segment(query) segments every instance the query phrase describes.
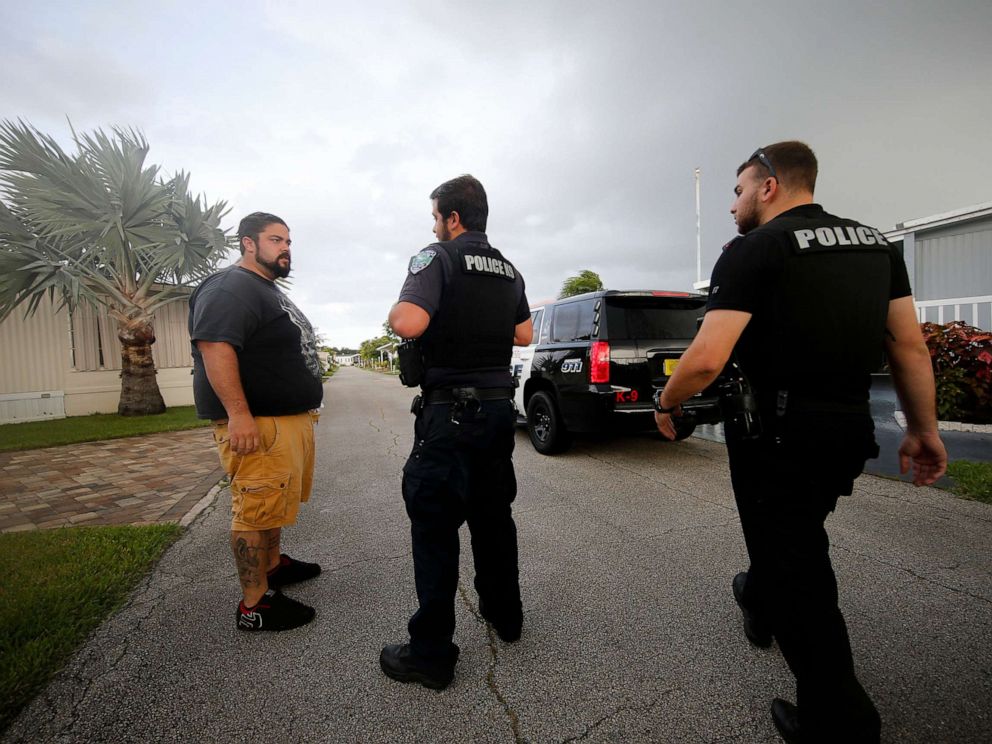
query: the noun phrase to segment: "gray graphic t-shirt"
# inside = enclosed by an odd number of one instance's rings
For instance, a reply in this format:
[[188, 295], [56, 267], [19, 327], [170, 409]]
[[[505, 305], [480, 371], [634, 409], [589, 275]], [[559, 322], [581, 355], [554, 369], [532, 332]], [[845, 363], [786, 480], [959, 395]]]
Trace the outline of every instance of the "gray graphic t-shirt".
[[[189, 332], [192, 341], [220, 341], [230, 343], [237, 352], [242, 384], [252, 415], [290, 415], [319, 407], [323, 396], [319, 361], [313, 328], [304, 315], [274, 283], [248, 270], [233, 265], [209, 277], [190, 296]], [[225, 418], [227, 414], [206, 378], [202, 357], [194, 344], [192, 350], [194, 362], [194, 396], [198, 416], [202, 418]]]

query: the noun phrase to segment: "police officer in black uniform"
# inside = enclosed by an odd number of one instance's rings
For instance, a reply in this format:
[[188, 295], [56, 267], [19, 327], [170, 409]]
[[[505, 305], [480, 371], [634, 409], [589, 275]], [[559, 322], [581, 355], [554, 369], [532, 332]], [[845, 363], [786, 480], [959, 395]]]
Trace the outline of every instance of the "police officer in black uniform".
[[436, 242], [411, 258], [407, 279], [389, 316], [389, 324], [401, 339], [418, 339], [423, 362], [422, 393], [414, 400], [415, 444], [403, 470], [403, 496], [411, 524], [413, 558], [419, 607], [408, 623], [410, 643], [385, 646], [380, 656], [381, 669], [391, 678], [442, 690], [452, 681], [459, 648], [452, 641], [455, 625], [454, 601], [458, 582], [459, 526], [467, 520], [470, 529], [480, 613], [506, 643], [517, 640], [521, 635], [522, 611], [519, 587], [516, 529], [511, 508], [517, 490], [511, 457], [516, 433], [510, 361], [512, 346], [530, 344], [533, 330], [522, 277], [508, 260], [489, 244], [485, 232], [489, 210], [483, 184], [468, 174], [445, 182], [431, 193]]
[[674, 439], [673, 415], [680, 415], [679, 404], [715, 380], [733, 354], [753, 392], [759, 427], [727, 434], [730, 471], [751, 568], [732, 581], [733, 593], [744, 614], [744, 633], [753, 644], [767, 648], [775, 638], [796, 679], [797, 705], [776, 698], [770, 710], [776, 727], [787, 742], [879, 742], [880, 715], [856, 677], [848, 634], [840, 608], [824, 523], [840, 495], [849, 495], [866, 459], [878, 455], [868, 403], [871, 373], [880, 367], [885, 351], [908, 422], [899, 452], [903, 473], [913, 464], [915, 484], [931, 484], [945, 471], [946, 453], [937, 432], [934, 383], [929, 356], [920, 332], [904, 261], [877, 230], [827, 213], [812, 201], [818, 162], [809, 147], [793, 140], [761, 148], [740, 166], [732, 211], [742, 237], [728, 245], [713, 270], [708, 305], [700, 331], [658, 399], [656, 419], [661, 433]]

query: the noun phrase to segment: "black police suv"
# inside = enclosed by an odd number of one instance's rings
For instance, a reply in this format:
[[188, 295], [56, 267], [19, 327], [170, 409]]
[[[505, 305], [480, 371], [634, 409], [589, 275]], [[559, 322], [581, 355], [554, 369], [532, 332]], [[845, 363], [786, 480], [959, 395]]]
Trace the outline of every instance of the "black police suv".
[[[539, 453], [550, 455], [567, 449], [571, 432], [630, 431], [654, 429], [653, 394], [664, 387], [697, 330], [706, 301], [704, 295], [666, 291], [624, 291], [606, 290], [575, 296], [532, 308], [535, 341], [528, 347], [514, 347], [511, 365], [518, 384], [515, 400], [518, 415], [524, 417], [532, 443]], [[705, 391], [683, 404], [684, 416], [675, 420], [679, 440], [690, 435], [698, 422], [719, 420], [719, 396]]]

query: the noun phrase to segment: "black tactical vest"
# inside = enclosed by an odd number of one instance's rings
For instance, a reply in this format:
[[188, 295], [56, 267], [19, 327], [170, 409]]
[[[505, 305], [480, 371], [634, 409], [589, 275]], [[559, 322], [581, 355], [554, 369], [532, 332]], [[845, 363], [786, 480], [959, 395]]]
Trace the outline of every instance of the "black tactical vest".
[[775, 388], [789, 391], [790, 402], [803, 400], [858, 404], [866, 402], [871, 373], [879, 369], [883, 360], [885, 327], [890, 296], [891, 271], [890, 246], [879, 231], [817, 209], [813, 214], [785, 214], [767, 225], [785, 251], [784, 267], [771, 314], [777, 324], [775, 349], [764, 362], [770, 364]]
[[445, 253], [451, 261], [442, 263], [445, 273], [441, 302], [421, 340], [425, 363], [428, 369], [438, 367], [461, 369], [496, 367], [509, 367], [515, 324], [516, 312], [520, 297], [516, 281], [516, 270], [497, 250], [482, 242], [463, 240], [441, 242], [430, 246]]

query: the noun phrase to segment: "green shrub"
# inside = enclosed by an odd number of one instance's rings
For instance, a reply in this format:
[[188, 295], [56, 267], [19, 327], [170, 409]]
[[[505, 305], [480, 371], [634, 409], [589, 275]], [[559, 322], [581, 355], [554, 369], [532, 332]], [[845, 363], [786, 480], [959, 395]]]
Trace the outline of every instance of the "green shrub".
[[921, 328], [931, 356], [936, 381], [938, 415], [943, 420], [953, 420], [975, 423], [992, 423], [992, 334], [960, 321], [955, 321], [942, 325], [923, 323]]

